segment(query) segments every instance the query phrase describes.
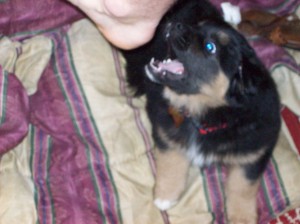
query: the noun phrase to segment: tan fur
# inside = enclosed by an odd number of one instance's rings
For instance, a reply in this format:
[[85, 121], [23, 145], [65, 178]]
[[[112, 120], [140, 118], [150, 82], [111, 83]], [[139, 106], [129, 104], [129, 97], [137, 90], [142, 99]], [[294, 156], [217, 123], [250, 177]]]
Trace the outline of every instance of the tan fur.
[[161, 152], [160, 150], [156, 150], [155, 156], [156, 160], [156, 183], [154, 191], [154, 198], [159, 198], [164, 200], [175, 201], [180, 197], [185, 188], [188, 170], [189, 170], [189, 162], [186, 157], [182, 151], [181, 147], [176, 143], [170, 140], [160, 128], [159, 130], [159, 134], [165, 143], [167, 143], [169, 149], [165, 152]]
[[157, 131], [159, 136], [160, 136], [161, 140], [166, 144], [168, 149], [166, 150], [175, 150], [179, 151], [183, 153], [185, 152], [182, 147], [184, 143], [176, 142], [168, 137], [167, 135], [161, 127], [158, 127]]
[[169, 150], [165, 152], [161, 152], [158, 150], [156, 150], [155, 159], [156, 157], [156, 183], [154, 191], [154, 198], [161, 198], [159, 199], [175, 202], [179, 199], [185, 188], [187, 176], [189, 168], [189, 163], [186, 157], [182, 153], [177, 150]]
[[191, 115], [201, 114], [204, 110], [210, 107], [217, 107], [226, 104], [225, 95], [228, 89], [229, 85], [229, 81], [225, 75], [221, 72], [214, 81], [209, 84], [204, 84], [201, 88], [197, 94], [178, 94], [169, 88], [165, 86], [164, 93], [164, 97], [169, 100], [172, 105], [173, 106], [178, 109], [183, 108], [187, 109]]
[[198, 153], [198, 149], [197, 146], [194, 150], [194, 148], [190, 147], [186, 153], [187, 157], [190, 159], [192, 164], [199, 166], [203, 166], [204, 164], [209, 165], [215, 163], [220, 163], [228, 165], [243, 165], [250, 164], [255, 162], [264, 155], [266, 150], [265, 148], [261, 148], [261, 149], [254, 153], [250, 153], [247, 155], [230, 154], [226, 155], [210, 154], [209, 156], [209, 154], [204, 157], [201, 153], [202, 152]]
[[[207, 164], [219, 163], [220, 162], [224, 164], [231, 165], [241, 165], [250, 164], [256, 161], [265, 153], [265, 149], [263, 147], [262, 149], [255, 153], [252, 153], [248, 155], [227, 155], [220, 157], [222, 156], [214, 155], [208, 155], [205, 160]], [[198, 164], [197, 164], [195, 165], [200, 165]]]
[[230, 224], [257, 224], [257, 215], [256, 196], [258, 188], [259, 182], [257, 181], [253, 183], [248, 180], [247, 179], [244, 172], [242, 168], [237, 166], [233, 166], [230, 170], [226, 185], [226, 203], [228, 220]]
[[210, 159], [211, 162], [221, 162], [225, 164], [234, 165], [242, 165], [254, 163], [256, 161], [265, 153], [265, 148], [262, 148], [255, 153], [251, 153], [248, 155], [229, 155], [222, 157], [215, 156], [211, 158]]
[[222, 161], [226, 164], [237, 165], [241, 165], [250, 164], [256, 161], [265, 153], [265, 149], [263, 148], [261, 149], [255, 153], [252, 153], [248, 155], [229, 155], [224, 157]]

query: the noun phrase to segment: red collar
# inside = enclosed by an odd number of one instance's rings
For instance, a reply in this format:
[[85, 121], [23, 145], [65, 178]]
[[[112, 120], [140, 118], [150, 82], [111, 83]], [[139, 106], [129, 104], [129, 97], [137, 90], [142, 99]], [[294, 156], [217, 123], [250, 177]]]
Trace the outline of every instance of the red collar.
[[221, 123], [220, 125], [214, 126], [209, 126], [206, 124], [200, 124], [198, 128], [199, 132], [201, 135], [205, 135], [209, 133], [211, 133], [218, 130], [227, 128], [228, 127], [227, 123]]
[[168, 108], [168, 112], [171, 116], [173, 120], [176, 127], [177, 128], [179, 127], [186, 118], [190, 118], [195, 126], [198, 130], [201, 135], [206, 135], [210, 133], [214, 132], [218, 130], [227, 128], [229, 124], [225, 123], [221, 123], [220, 125], [212, 126], [207, 125], [209, 124], [203, 123], [199, 123], [192, 118], [190, 116], [188, 112], [180, 111], [171, 106]]

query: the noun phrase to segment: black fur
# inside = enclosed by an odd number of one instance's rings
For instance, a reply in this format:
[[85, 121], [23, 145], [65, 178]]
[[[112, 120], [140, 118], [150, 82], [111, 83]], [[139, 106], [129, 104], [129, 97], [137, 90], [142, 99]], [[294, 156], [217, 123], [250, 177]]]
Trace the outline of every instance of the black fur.
[[[152, 41], [145, 45], [132, 51], [123, 52], [127, 62], [128, 83], [136, 90], [136, 95], [147, 94], [147, 111], [153, 126], [153, 137], [160, 150], [171, 150], [165, 140], [160, 135], [159, 129], [162, 129], [169, 139], [181, 145], [183, 149], [189, 150], [192, 143], [199, 146], [198, 153], [207, 158], [212, 155], [219, 158], [217, 162], [223, 163], [226, 156], [245, 157], [264, 151], [256, 161], [243, 164], [248, 180], [257, 180], [262, 173], [271, 155], [277, 140], [280, 127], [280, 108], [279, 99], [275, 85], [267, 70], [257, 57], [254, 51], [249, 45], [244, 37], [224, 21], [218, 11], [209, 3], [203, 0], [179, 0], [162, 20]], [[224, 97], [226, 104], [214, 107], [200, 103], [199, 107], [206, 107], [200, 113], [185, 116], [184, 121], [177, 128], [172, 117], [168, 111], [170, 104], [169, 100], [163, 97], [163, 92], [166, 86], [179, 95], [197, 95], [202, 86], [210, 83], [216, 78], [220, 71], [224, 73], [229, 82], [228, 88]], [[186, 75], [177, 77], [171, 74], [164, 76], [158, 75], [155, 82], [151, 81], [145, 73], [145, 66], [154, 58], [161, 61], [169, 57], [178, 59], [184, 66]], [[204, 123], [209, 126], [217, 126], [225, 122], [228, 126], [204, 135], [200, 134], [198, 128]], [[208, 40], [216, 45], [216, 52], [208, 53], [204, 46]], [[190, 114], [187, 108], [181, 108], [184, 114]]]

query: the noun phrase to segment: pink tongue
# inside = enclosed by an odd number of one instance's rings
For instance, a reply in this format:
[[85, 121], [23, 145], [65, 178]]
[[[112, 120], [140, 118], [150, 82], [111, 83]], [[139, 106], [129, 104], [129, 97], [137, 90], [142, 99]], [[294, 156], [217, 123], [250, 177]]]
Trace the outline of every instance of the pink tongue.
[[160, 62], [159, 65], [158, 65], [160, 69], [164, 70], [177, 74], [182, 74], [184, 72], [184, 68], [182, 63], [176, 60], [171, 60], [173, 61], [162, 63], [164, 62]]

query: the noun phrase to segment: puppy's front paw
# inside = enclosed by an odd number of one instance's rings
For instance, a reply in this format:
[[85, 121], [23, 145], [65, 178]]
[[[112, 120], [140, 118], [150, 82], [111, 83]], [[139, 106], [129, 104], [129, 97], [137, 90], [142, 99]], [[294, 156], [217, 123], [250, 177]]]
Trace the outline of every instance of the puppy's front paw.
[[245, 170], [241, 167], [231, 167], [226, 186], [226, 207], [227, 213], [228, 223], [233, 224], [257, 224], [257, 210], [256, 197], [259, 184], [259, 180], [253, 181], [247, 179]]
[[154, 205], [155, 203], [156, 207], [163, 211], [170, 209], [172, 207], [177, 204], [177, 201], [173, 201], [167, 200], [165, 199], [157, 198], [154, 200]]
[[228, 223], [231, 224], [257, 224], [257, 215], [256, 208], [255, 204], [246, 203], [246, 201], [241, 201], [241, 203], [229, 204], [227, 207], [227, 211]]
[[238, 214], [240, 215], [234, 215], [228, 216], [228, 220], [229, 224], [257, 224], [256, 219], [255, 217], [243, 217], [243, 214]]

